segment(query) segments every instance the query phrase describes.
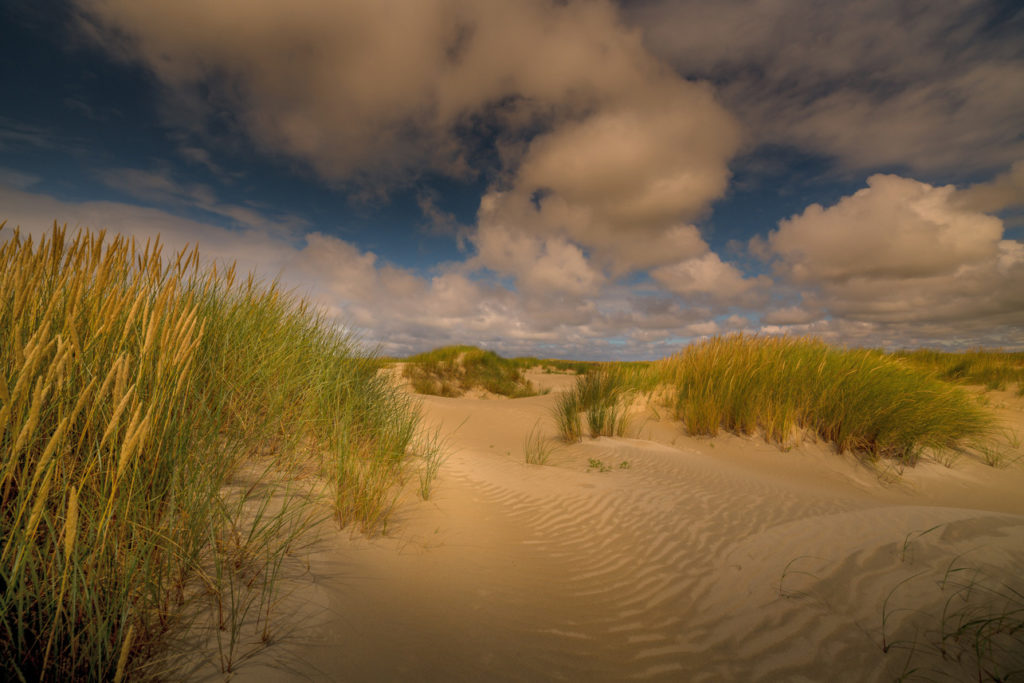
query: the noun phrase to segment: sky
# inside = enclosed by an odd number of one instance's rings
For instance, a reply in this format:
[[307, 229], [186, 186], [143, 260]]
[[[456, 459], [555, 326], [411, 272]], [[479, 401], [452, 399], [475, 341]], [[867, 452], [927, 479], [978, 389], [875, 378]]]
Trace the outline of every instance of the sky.
[[836, 344], [888, 348], [1024, 348], [1024, 9], [1017, 0], [716, 0], [218, 0], [5, 0], [0, 5], [0, 88], [0, 241], [20, 232], [40, 236], [57, 223], [160, 240], [168, 254], [198, 242], [201, 255], [280, 282], [381, 353], [402, 356], [451, 343], [475, 344], [507, 355], [609, 360], [661, 358], [707, 336], [733, 333], [814, 335]]

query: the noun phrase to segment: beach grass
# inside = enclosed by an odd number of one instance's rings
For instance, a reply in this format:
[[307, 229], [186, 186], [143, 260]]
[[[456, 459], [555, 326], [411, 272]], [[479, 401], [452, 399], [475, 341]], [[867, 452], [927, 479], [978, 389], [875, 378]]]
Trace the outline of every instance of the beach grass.
[[558, 397], [553, 412], [558, 431], [564, 441], [572, 443], [580, 440], [584, 433], [582, 421], [586, 417], [587, 431], [591, 437], [624, 435], [627, 425], [627, 403], [633, 392], [633, 376], [630, 369], [611, 364], [603, 364], [578, 377], [573, 388]]
[[832, 444], [838, 452], [850, 451], [873, 458], [894, 458], [903, 464], [914, 465], [924, 452], [957, 448], [991, 435], [995, 421], [967, 392], [888, 354], [873, 350], [836, 348], [809, 337], [753, 337], [737, 335], [710, 339], [692, 345], [656, 365], [652, 372], [671, 389], [674, 412], [692, 435], [714, 435], [722, 429], [741, 434], [762, 433], [767, 440], [786, 446], [803, 429]]
[[403, 373], [411, 382], [416, 393], [449, 397], [457, 397], [476, 387], [492, 393], [514, 398], [538, 395], [537, 389], [524, 377], [524, 363], [504, 358], [493, 352], [471, 346], [458, 345], [439, 348], [407, 358]]
[[526, 464], [541, 465], [546, 465], [555, 449], [555, 445], [548, 439], [542, 433], [539, 419], [531, 429], [529, 433], [524, 440], [524, 456]]
[[[0, 674], [6, 680], [119, 680], [145, 674], [183, 610], [196, 576], [213, 585], [209, 592], [222, 597], [233, 591], [230, 577], [216, 567], [242, 571], [235, 560], [259, 550], [260, 570], [245, 583], [259, 587], [262, 605], [271, 605], [275, 567], [312, 516], [296, 509], [314, 487], [298, 485], [306, 466], [327, 486], [338, 521], [372, 531], [384, 525], [420, 418], [409, 400], [377, 373], [379, 364], [351, 336], [334, 328], [309, 304], [253, 277], [237, 279], [234, 267], [202, 266], [196, 248], [165, 259], [160, 246], [83, 230], [72, 236], [59, 226], [37, 241], [0, 226], [0, 358]], [[223, 493], [244, 464], [255, 461], [291, 474], [287, 504], [264, 505], [251, 495], [237, 505]], [[230, 651], [221, 668], [231, 671]]]

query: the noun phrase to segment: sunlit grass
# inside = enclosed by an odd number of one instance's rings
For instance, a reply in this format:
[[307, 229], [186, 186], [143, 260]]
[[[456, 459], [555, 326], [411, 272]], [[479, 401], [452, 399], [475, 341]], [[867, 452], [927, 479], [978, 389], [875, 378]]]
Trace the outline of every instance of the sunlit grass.
[[990, 434], [994, 420], [966, 392], [879, 351], [838, 349], [811, 338], [750, 337], [734, 336], [712, 339], [692, 345], [657, 365], [654, 373], [674, 390], [674, 412], [691, 434], [714, 435], [721, 429], [743, 434], [761, 432], [769, 440], [786, 445], [799, 430], [807, 430], [835, 446], [837, 452], [852, 451], [874, 457], [888, 457], [913, 465], [925, 450], [947, 450]]
[[604, 364], [577, 378], [575, 387], [559, 396], [554, 409], [554, 417], [560, 434], [564, 440], [571, 443], [580, 440], [584, 432], [581, 421], [585, 416], [587, 423], [587, 431], [592, 437], [605, 436], [623, 436], [627, 425], [627, 403], [633, 389], [630, 384], [631, 372], [627, 369], [621, 369], [612, 364]]
[[[271, 506], [249, 489], [241, 499], [223, 493], [244, 462], [261, 461], [265, 471], [296, 472], [304, 465], [326, 477], [338, 520], [371, 531], [384, 526], [419, 418], [408, 399], [377, 374], [378, 361], [361, 353], [352, 338], [335, 330], [305, 302], [250, 278], [237, 282], [234, 269], [202, 268], [195, 249], [165, 260], [159, 246], [87, 232], [70, 238], [57, 227], [37, 243], [9, 231], [0, 249], [0, 672], [5, 680], [118, 680], [143, 670], [176, 624], [193, 578], [200, 575], [220, 605], [237, 605], [234, 576], [248, 566], [247, 589], [261, 593], [258, 610], [269, 609], [276, 567], [300, 531], [313, 522], [312, 508], [302, 508], [311, 490], [297, 473], [277, 491], [285, 500]], [[220, 660], [224, 671], [232, 670], [234, 637], [229, 637]], [[262, 557], [257, 569], [231, 558]], [[232, 625], [244, 614], [225, 617]]]
[[905, 354], [890, 355], [876, 350], [849, 350], [832, 347], [814, 338], [756, 337], [737, 336], [712, 338], [692, 345], [670, 358], [654, 363], [613, 363], [596, 365], [578, 379], [575, 388], [559, 397], [553, 416], [563, 440], [577, 442], [587, 431], [591, 436], [623, 434], [625, 427], [626, 403], [636, 392], [666, 396], [675, 415], [691, 435], [715, 435], [721, 430], [742, 434], [758, 434], [785, 447], [807, 432], [833, 445], [838, 452], [852, 451], [865, 456], [893, 458], [903, 464], [915, 464], [924, 452], [931, 452], [947, 463], [964, 445], [978, 450], [994, 432], [994, 420], [967, 392], [939, 379], [934, 368], [938, 357], [951, 368], [975, 367], [975, 378], [983, 367], [999, 367], [1004, 377], [1013, 375], [1014, 354], [965, 354], [956, 364], [941, 356], [929, 356], [929, 369], [922, 369], [924, 353], [911, 363]]

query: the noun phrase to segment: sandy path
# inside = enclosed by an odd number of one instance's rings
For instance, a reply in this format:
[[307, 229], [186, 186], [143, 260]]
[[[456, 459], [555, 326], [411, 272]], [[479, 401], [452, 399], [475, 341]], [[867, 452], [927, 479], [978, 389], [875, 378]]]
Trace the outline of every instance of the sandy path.
[[[451, 452], [428, 502], [407, 495], [386, 536], [368, 540], [330, 531], [280, 610], [286, 625], [277, 642], [239, 670], [244, 679], [287, 680], [823, 680], [890, 680], [908, 668], [908, 646], [882, 651], [882, 605], [923, 608], [947, 602], [954, 587], [935, 588], [955, 561], [999, 580], [1016, 579], [1024, 556], [1024, 479], [1020, 467], [999, 470], [965, 462], [952, 470], [930, 464], [908, 473], [899, 485], [882, 485], [875, 474], [814, 444], [783, 453], [758, 441], [731, 437], [700, 441], [682, 436], [674, 425], [650, 421], [635, 428], [644, 439], [598, 439], [558, 450], [548, 467], [523, 463], [523, 440], [537, 421], [553, 436], [549, 410], [555, 396], [513, 400], [423, 398], [426, 420], [449, 435]], [[958, 676], [960, 669], [925, 651], [932, 621], [904, 609], [887, 618], [886, 641], [921, 641], [910, 661]], [[614, 467], [611, 472], [586, 471], [590, 458]]]

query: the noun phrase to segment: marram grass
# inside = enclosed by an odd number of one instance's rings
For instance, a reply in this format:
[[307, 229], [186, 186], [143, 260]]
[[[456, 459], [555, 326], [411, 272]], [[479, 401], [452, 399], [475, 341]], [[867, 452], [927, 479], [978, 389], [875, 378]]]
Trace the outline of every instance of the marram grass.
[[628, 367], [620, 367], [615, 364], [602, 364], [577, 378], [574, 388], [560, 395], [553, 410], [554, 417], [558, 430], [564, 441], [572, 443], [580, 440], [584, 433], [582, 421], [586, 417], [587, 431], [592, 437], [624, 435], [627, 425], [627, 405], [633, 393], [633, 381], [637, 375]]
[[[36, 242], [8, 229], [0, 241], [0, 675], [6, 680], [120, 680], [145, 675], [188, 596], [186, 587], [205, 565], [230, 566], [218, 557], [237, 520], [224, 513], [221, 489], [241, 464], [254, 458], [270, 458], [284, 471], [312, 458], [320, 474], [327, 476], [338, 520], [370, 530], [384, 526], [419, 418], [408, 399], [377, 375], [378, 362], [360, 353], [352, 338], [333, 329], [306, 303], [254, 280], [236, 281], [234, 269], [202, 268], [195, 249], [165, 260], [158, 243], [140, 248], [130, 239], [83, 231], [72, 237], [55, 225], [52, 233]], [[258, 522], [271, 531], [282, 525], [267, 518]], [[264, 591], [272, 590], [272, 572], [263, 578]], [[288, 548], [274, 541], [278, 560]], [[269, 531], [257, 541], [264, 546], [273, 540]]]
[[807, 430], [833, 445], [838, 452], [851, 451], [869, 456], [894, 458], [905, 464], [915, 464], [923, 452], [945, 450], [969, 444], [992, 433], [993, 419], [964, 391], [881, 351], [837, 349], [813, 338], [736, 336], [714, 338], [691, 346], [658, 364], [652, 372], [673, 389], [675, 413], [691, 434], [714, 435], [721, 429], [743, 434], [761, 432], [769, 440], [786, 445], [798, 430]]

